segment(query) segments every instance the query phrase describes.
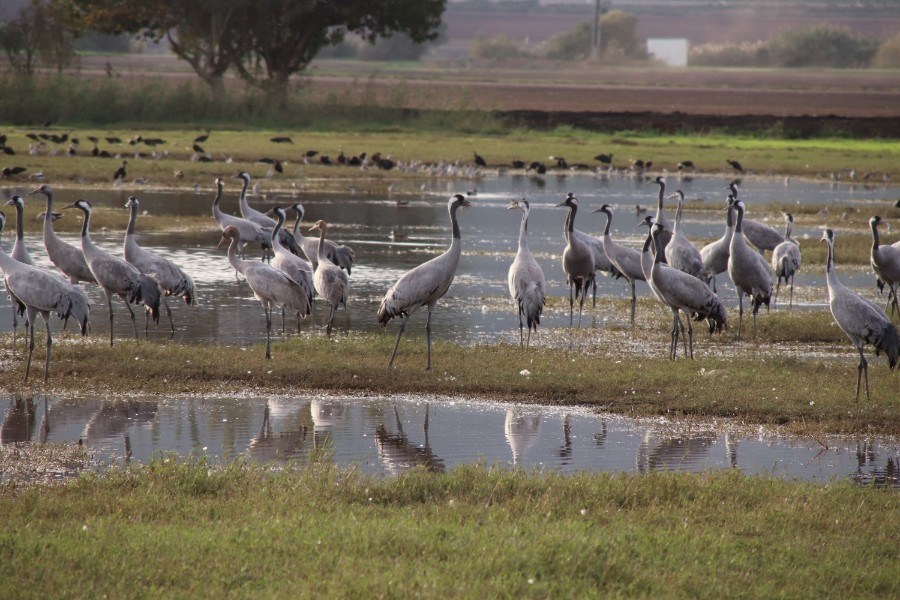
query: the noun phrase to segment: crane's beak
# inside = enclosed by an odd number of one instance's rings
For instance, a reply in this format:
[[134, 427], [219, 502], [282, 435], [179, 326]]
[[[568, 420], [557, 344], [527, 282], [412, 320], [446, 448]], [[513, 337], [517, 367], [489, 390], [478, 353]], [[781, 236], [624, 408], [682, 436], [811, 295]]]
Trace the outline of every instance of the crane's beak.
[[475, 206], [474, 204], [466, 199], [464, 199], [461, 206], [466, 207], [471, 207]]
[[62, 207], [62, 209], [66, 209], [79, 208], [74, 204], [76, 203], [72, 203]]
[[513, 200], [512, 200], [510, 204], [507, 208], [507, 210], [513, 210], [519, 208], [519, 205], [517, 201]]
[[228, 239], [227, 237], [223, 236], [218, 244], [217, 243], [216, 250], [219, 250], [221, 247]]
[[11, 198], [9, 201], [4, 204], [4, 206], [10, 206], [14, 205], [14, 202]]
[[26, 195], [30, 196], [41, 192], [41, 188], [37, 188], [27, 193]]

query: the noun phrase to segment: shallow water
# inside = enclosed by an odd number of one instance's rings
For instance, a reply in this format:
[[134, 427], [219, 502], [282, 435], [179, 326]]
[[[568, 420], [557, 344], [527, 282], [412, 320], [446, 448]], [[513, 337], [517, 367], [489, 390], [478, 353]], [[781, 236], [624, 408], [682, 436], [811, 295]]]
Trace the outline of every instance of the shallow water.
[[850, 478], [858, 482], [900, 484], [900, 443], [864, 437], [784, 438], [763, 430], [729, 429], [728, 424], [673, 423], [665, 420], [634, 420], [575, 407], [524, 406], [478, 401], [414, 397], [213, 397], [135, 398], [124, 401], [38, 396], [32, 399], [0, 398], [0, 443], [43, 442], [84, 442], [97, 469], [129, 461], [145, 462], [166, 452], [180, 456], [205, 455], [215, 464], [241, 457], [264, 463], [306, 458], [315, 449], [327, 448], [335, 463], [379, 475], [396, 474], [419, 464], [435, 472], [472, 462], [567, 472], [713, 471], [738, 467], [745, 473], [821, 483]]
[[[351, 279], [351, 302], [348, 310], [339, 309], [335, 322], [336, 332], [380, 330], [374, 316], [384, 292], [407, 270], [443, 251], [449, 243], [446, 202], [451, 193], [477, 188], [474, 207], [460, 212], [464, 251], [453, 287], [437, 307], [433, 318], [436, 336], [464, 343], [516, 341], [518, 323], [506, 286], [506, 275], [515, 253], [520, 213], [506, 210], [510, 199], [527, 197], [532, 204], [529, 244], [545, 271], [549, 296], [564, 297], [568, 294], [559, 260], [564, 246], [562, 231], [567, 210], [554, 207], [571, 190], [582, 202], [575, 226], [599, 235], [606, 220], [590, 210], [609, 202], [614, 209], [613, 238], [639, 248], [646, 230], [637, 228], [635, 204], [655, 206], [657, 185], [630, 178], [605, 179], [587, 175], [538, 178], [503, 174], [468, 183], [429, 181], [425, 190], [412, 196], [372, 195], [358, 193], [262, 195], [250, 199], [252, 205], [262, 210], [300, 200], [307, 210], [303, 227], [322, 217], [331, 223], [330, 237], [353, 246], [357, 256]], [[223, 250], [214, 249], [220, 238], [216, 232], [141, 233], [138, 220], [138, 243], [175, 261], [193, 276], [199, 290], [199, 305], [190, 309], [176, 299], [171, 301], [179, 341], [242, 344], [260, 341], [265, 335], [264, 313], [247, 285], [236, 279]], [[787, 187], [782, 179], [748, 178], [742, 182], [741, 195], [747, 201], [749, 214], [766, 205], [800, 203], [828, 206], [830, 215], [822, 220], [833, 225], [846, 205], [874, 214], [879, 206], [893, 204], [896, 188], [865, 188], [792, 179]], [[139, 195], [142, 209], [151, 214], [210, 215], [212, 191], [170, 193], [135, 190], [93, 191], [57, 189], [56, 198], [58, 206], [87, 194], [94, 203], [122, 207], [128, 195]], [[682, 188], [688, 198], [716, 208], [724, 203], [726, 178], [699, 177], [680, 181], [670, 179], [668, 189]], [[796, 277], [795, 306], [802, 308], [825, 306], [824, 274], [807, 268]], [[724, 211], [686, 211], [686, 235], [696, 240], [718, 238], [724, 229]], [[108, 334], [107, 306], [101, 292], [93, 285], [87, 289], [93, 303], [91, 331], [100, 337]], [[843, 269], [837, 265], [843, 282], [877, 299], [873, 275], [865, 269]], [[630, 292], [626, 282], [601, 277], [598, 294], [626, 298]], [[95, 243], [121, 255], [122, 232], [95, 232]], [[542, 320], [542, 329], [568, 326], [568, 309], [547, 309]], [[116, 337], [134, 335], [125, 308], [114, 301]], [[316, 300], [315, 314], [300, 325], [303, 331], [319, 332], [328, 311]], [[626, 323], [627, 314], [603, 314], [586, 309], [585, 323]], [[736, 296], [725, 274], [718, 277], [719, 292], [729, 307], [736, 307]], [[817, 243], [821, 230], [798, 227], [793, 234], [803, 244]], [[237, 215], [237, 185], [228, 185], [222, 209]], [[411, 337], [423, 335], [425, 316], [423, 311], [412, 318], [406, 334]], [[11, 316], [5, 294], [0, 301], [0, 330], [11, 330]], [[50, 266], [37, 238], [26, 240], [38, 264]], [[169, 330], [165, 315], [158, 327], [151, 326], [151, 338], [167, 339]], [[656, 306], [645, 284], [637, 283], [639, 304]], [[286, 331], [296, 330], [296, 321], [289, 316]], [[391, 239], [392, 230], [406, 236], [398, 242]], [[78, 236], [62, 236], [77, 245]], [[280, 319], [275, 318], [276, 333], [280, 336]], [[5, 234], [4, 247], [9, 248], [10, 233]], [[782, 222], [769, 222], [781, 231]], [[387, 334], [397, 332], [394, 323]]]

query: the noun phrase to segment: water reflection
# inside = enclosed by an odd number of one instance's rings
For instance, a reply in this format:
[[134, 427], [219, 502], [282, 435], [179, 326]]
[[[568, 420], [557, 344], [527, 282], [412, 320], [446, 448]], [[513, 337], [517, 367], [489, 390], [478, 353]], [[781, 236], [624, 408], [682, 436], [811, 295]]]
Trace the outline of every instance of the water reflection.
[[390, 475], [418, 466], [437, 472], [473, 462], [563, 471], [601, 471], [645, 473], [656, 470], [701, 471], [737, 468], [747, 473], [821, 482], [849, 477], [862, 483], [900, 484], [900, 442], [875, 438], [783, 438], [763, 433], [666, 422], [633, 420], [574, 407], [564, 408], [409, 398], [286, 397], [282, 398], [204, 398], [134, 399], [118, 402], [105, 399], [9, 396], [0, 400], [0, 440], [4, 445], [82, 440], [99, 468], [127, 460], [145, 462], [163, 452], [186, 456], [201, 454], [216, 464], [240, 457], [263, 463], [307, 458], [318, 449], [327, 448], [325, 456], [341, 465], [359, 467], [363, 472]]

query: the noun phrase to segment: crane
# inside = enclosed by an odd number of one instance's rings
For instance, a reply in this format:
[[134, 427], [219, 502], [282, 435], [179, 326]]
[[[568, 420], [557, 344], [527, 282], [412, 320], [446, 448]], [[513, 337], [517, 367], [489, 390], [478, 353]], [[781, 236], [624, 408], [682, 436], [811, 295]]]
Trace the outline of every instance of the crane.
[[603, 236], [604, 250], [610, 262], [629, 282], [631, 289], [631, 304], [630, 321], [634, 325], [636, 306], [636, 281], [646, 281], [641, 265], [641, 257], [639, 251], [620, 245], [613, 240], [610, 233], [612, 217], [611, 205], [605, 204], [592, 212], [603, 212], [607, 218]]
[[427, 370], [431, 370], [431, 318], [435, 304], [449, 289], [455, 276], [462, 250], [460, 230], [457, 219], [457, 212], [460, 207], [473, 206], [462, 194], [456, 194], [448, 200], [448, 210], [451, 222], [452, 238], [451, 244], [447, 251], [405, 273], [386, 293], [377, 312], [378, 321], [386, 328], [389, 321], [398, 316], [403, 318], [388, 367], [391, 367], [396, 356], [402, 334], [411, 314], [423, 306], [427, 306], [428, 314], [426, 325], [427, 351]]
[[677, 206], [673, 236], [665, 247], [664, 253], [667, 264], [694, 277], [705, 281], [703, 274], [703, 262], [700, 253], [688, 239], [683, 232], [682, 215], [684, 196], [682, 190], [678, 190], [668, 197], [677, 199]]
[[772, 278], [768, 263], [764, 260], [760, 254], [751, 250], [744, 240], [743, 226], [744, 205], [742, 201], [734, 200], [733, 205], [737, 213], [737, 219], [729, 250], [728, 271], [737, 291], [739, 302], [739, 319], [738, 340], [742, 336], [743, 295], [751, 296], [751, 305], [754, 323], [754, 334], [756, 327], [756, 316], [761, 305], [765, 304], [768, 308], [771, 297]]
[[240, 231], [236, 226], [229, 225], [223, 231], [218, 247], [230, 240], [228, 248], [228, 259], [233, 268], [244, 276], [253, 291], [256, 298], [263, 306], [266, 319], [266, 360], [271, 358], [270, 342], [271, 336], [271, 312], [273, 308], [280, 307], [297, 312], [304, 316], [309, 313], [310, 305], [308, 294], [302, 286], [280, 270], [258, 261], [240, 259], [237, 255], [237, 248], [241, 244]]
[[656, 256], [651, 271], [651, 278], [655, 287], [673, 313], [672, 341], [670, 348], [670, 360], [674, 360], [677, 352], [677, 339], [681, 325], [678, 312], [684, 312], [688, 322], [688, 336], [691, 360], [693, 357], [692, 332], [691, 317], [698, 321], [707, 320], [710, 334], [720, 332], [727, 327], [727, 318], [724, 305], [705, 283], [699, 279], [663, 263], [662, 258], [664, 251], [661, 244], [662, 225], [654, 224], [651, 229], [653, 240], [657, 247]]
[[[300, 226], [305, 210], [301, 203], [295, 203], [290, 207], [297, 213], [293, 231], [295, 238], [315, 270], [318, 261], [317, 257], [318, 251], [318, 239], [305, 237]], [[330, 261], [346, 271], [350, 276], [355, 256], [354, 251], [350, 247], [325, 239], [325, 249], [326, 255]]]
[[794, 282], [794, 277], [801, 265], [801, 253], [799, 243], [791, 237], [793, 224], [793, 214], [785, 213], [786, 228], [785, 233], [785, 241], [776, 246], [772, 255], [772, 266], [777, 280], [775, 296], [776, 302], [780, 289], [780, 284], [783, 279], [786, 284], [790, 283], [790, 294], [789, 307], [792, 307], [792, 302]]
[[[269, 215], [252, 208], [249, 204], [247, 198], [247, 192], [251, 179], [250, 175], [246, 171], [242, 171], [234, 177], [242, 180], [242, 188], [239, 198], [239, 208], [241, 217], [255, 223], [264, 229], [273, 230], [276, 221]], [[279, 234], [279, 241], [293, 253], [299, 255], [301, 251], [294, 236], [288, 231], [282, 228]]]
[[[666, 182], [664, 176], [659, 176], [652, 182], [659, 186], [657, 208], [654, 222], [662, 225], [663, 229], [660, 233], [660, 238], [662, 242], [662, 247], [666, 248], [672, 237], [673, 233], [668, 221], [664, 213], [664, 205]], [[655, 254], [655, 245], [652, 249]], [[667, 260], [663, 256], [663, 261]]]
[[47, 219], [46, 215], [53, 215], [53, 191], [50, 185], [45, 184], [28, 193], [31, 195], [42, 194], [46, 199], [46, 207], [43, 228], [43, 242], [50, 261], [74, 284], [81, 282], [97, 283], [88, 266], [81, 250], [61, 240], [54, 232], [51, 219]]
[[247, 244], [254, 243], [262, 248], [264, 261], [268, 256], [268, 252], [271, 247], [271, 229], [264, 228], [246, 219], [223, 213], [219, 207], [224, 185], [223, 179], [218, 177], [215, 181], [217, 188], [217, 192], [213, 202], [212, 209], [213, 216], [223, 230], [230, 226], [235, 227], [238, 231], [242, 246], [241, 251], [242, 255]]
[[734, 229], [733, 215], [734, 209], [730, 201], [726, 209], [726, 227], [723, 236], [717, 240], [701, 248], [700, 253], [703, 264], [704, 275], [708, 284], [712, 280], [713, 291], [717, 293], [715, 280], [716, 276], [727, 271], [730, 244]]
[[48, 382], [52, 340], [49, 324], [49, 316], [52, 311], [65, 320], [72, 316], [78, 321], [83, 336], [87, 331], [90, 305], [87, 296], [81, 288], [48, 271], [17, 261], [0, 248], [0, 267], [4, 274], [4, 282], [14, 305], [23, 306], [26, 314], [26, 324], [30, 338], [29, 350], [24, 381], [27, 383], [35, 344], [34, 339], [34, 325], [37, 315], [40, 315], [45, 324], [47, 340], [44, 373], [44, 381]]
[[[273, 257], [271, 262], [272, 266], [282, 271], [303, 287], [307, 292], [311, 309], [315, 290], [313, 279], [313, 273], [309, 263], [282, 246], [277, 232], [283, 228], [286, 216], [284, 209], [280, 207], [274, 207], [270, 212], [276, 216], [276, 224], [272, 232]], [[284, 319], [282, 319], [283, 328], [284, 330]], [[298, 321], [298, 332], [299, 330], [299, 319]]]
[[569, 193], [563, 201], [557, 207], [567, 206], [569, 210], [565, 224], [564, 233], [566, 244], [562, 257], [562, 265], [566, 276], [570, 294], [570, 327], [573, 323], [574, 301], [580, 297], [579, 322], [580, 327], [584, 301], [588, 286], [594, 282], [595, 264], [591, 248], [574, 233], [574, 219], [578, 209], [578, 202], [574, 195]]
[[135, 240], [135, 226], [138, 212], [139, 200], [132, 195], [126, 202], [125, 207], [131, 209], [124, 242], [124, 257], [126, 261], [136, 267], [141, 273], [151, 276], [157, 283], [164, 293], [161, 300], [170, 321], [171, 331], [174, 336], [175, 330], [171, 310], [166, 300], [166, 296], [181, 296], [189, 307], [196, 304], [196, 295], [195, 286], [192, 278], [173, 262], [159, 255], [140, 247]]
[[143, 274], [135, 267], [125, 261], [106, 252], [94, 245], [90, 237], [90, 226], [92, 206], [88, 200], [79, 199], [75, 202], [62, 208], [67, 209], [75, 208], [83, 211], [84, 218], [81, 236], [82, 253], [95, 279], [105, 295], [109, 310], [109, 334], [110, 346], [113, 346], [113, 330], [114, 318], [112, 304], [112, 296], [116, 293], [123, 301], [130, 314], [136, 339], [138, 334], [134, 313], [130, 305], [143, 302], [151, 318], [158, 323], [159, 314], [160, 292], [159, 286], [150, 276]]
[[[778, 231], [771, 227], [760, 222], [745, 218], [743, 222], [743, 228], [745, 237], [752, 245], [758, 249], [761, 254], [766, 250], [774, 251], [774, 248], [786, 240]], [[725, 188], [730, 190], [736, 201], [738, 198], [738, 186], [736, 182], [732, 182]]]
[[[541, 268], [529, 250], [527, 243], [527, 225], [530, 209], [528, 201], [523, 199], [519, 202], [513, 200], [507, 210], [521, 210], [522, 214], [519, 231], [518, 248], [515, 258], [508, 271], [508, 287], [511, 295], [517, 307], [520, 329], [520, 346], [526, 348], [530, 346], [531, 331], [537, 331], [545, 301], [545, 277]], [[528, 337], [527, 342], [523, 339], [523, 314], [528, 328]]]
[[899, 312], [897, 296], [897, 285], [900, 281], [900, 249], [889, 245], [880, 245], [878, 227], [886, 222], [880, 216], [876, 215], [869, 220], [873, 238], [873, 243], [870, 255], [870, 263], [877, 277], [889, 288], [888, 301], [885, 311], [889, 308], [892, 315], [895, 309]]
[[864, 347], [867, 343], [873, 345], [877, 355], [883, 352], [887, 355], [890, 370], [896, 367], [900, 353], [900, 334], [882, 309], [844, 286], [838, 279], [834, 267], [834, 232], [830, 228], [825, 230], [821, 241], [827, 244], [826, 275], [829, 304], [834, 320], [860, 353], [856, 391], [856, 398], [858, 402], [862, 378], [865, 377], [866, 400], [869, 400], [868, 364], [864, 354]]
[[6, 204], [8, 206], [14, 206], [16, 211], [16, 235], [14, 244], [10, 254], [12, 258], [22, 263], [34, 266], [34, 262], [28, 251], [24, 241], [24, 201], [21, 195], [13, 195]]
[[330, 335], [332, 330], [334, 315], [339, 305], [347, 306], [350, 290], [348, 275], [328, 259], [325, 249], [325, 237], [327, 230], [327, 223], [323, 220], [318, 220], [310, 230], [319, 230], [320, 236], [317, 251], [317, 264], [313, 276], [313, 281], [316, 292], [327, 301], [330, 307], [330, 312], [326, 326], [326, 335]]

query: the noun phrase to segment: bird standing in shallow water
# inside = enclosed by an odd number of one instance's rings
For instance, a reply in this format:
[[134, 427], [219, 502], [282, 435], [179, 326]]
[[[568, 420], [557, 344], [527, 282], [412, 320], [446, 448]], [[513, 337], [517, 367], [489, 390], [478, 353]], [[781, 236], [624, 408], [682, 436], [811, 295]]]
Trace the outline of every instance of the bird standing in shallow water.
[[319, 230], [320, 236], [317, 251], [317, 263], [313, 276], [313, 281], [317, 294], [328, 302], [330, 309], [328, 320], [326, 324], [326, 336], [331, 334], [335, 312], [340, 305], [347, 306], [350, 290], [348, 275], [336, 265], [328, 259], [325, 247], [325, 237], [327, 230], [327, 223], [323, 220], [318, 220], [310, 230]]
[[448, 204], [452, 233], [451, 246], [442, 254], [412, 269], [402, 276], [386, 293], [377, 312], [378, 321], [385, 327], [390, 320], [398, 316], [403, 318], [388, 368], [391, 367], [396, 356], [400, 340], [410, 315], [423, 306], [427, 306], [428, 314], [426, 325], [427, 351], [427, 370], [431, 370], [431, 316], [436, 303], [449, 289], [455, 276], [461, 254], [461, 237], [456, 214], [459, 207], [473, 206], [462, 194], [456, 194], [450, 198]]
[[789, 213], [785, 213], [786, 226], [785, 241], [774, 248], [772, 258], [772, 266], [777, 280], [775, 296], [776, 302], [780, 289], [780, 284], [783, 279], [786, 284], [790, 283], [789, 307], [792, 307], [792, 302], [794, 282], [794, 277], [801, 265], [801, 255], [799, 243], [791, 237], [793, 222], [793, 216]]
[[[545, 302], [545, 279], [543, 271], [529, 250], [527, 243], [527, 223], [530, 210], [529, 203], [524, 199], [520, 202], [512, 201], [507, 210], [521, 209], [522, 213], [518, 242], [518, 248], [516, 256], [509, 269], [508, 276], [508, 285], [510, 293], [517, 306], [520, 329], [520, 345], [525, 348], [530, 347], [530, 338], [532, 330], [536, 332]], [[528, 327], [528, 338], [526, 342], [523, 338], [523, 314]]]
[[866, 399], [869, 400], [868, 366], [863, 349], [866, 342], [875, 346], [876, 356], [883, 352], [887, 355], [890, 370], [896, 367], [900, 353], [900, 335], [885, 313], [880, 308], [844, 286], [837, 278], [834, 267], [834, 232], [830, 229], [826, 229], [821, 240], [827, 244], [826, 276], [829, 304], [834, 320], [858, 350], [860, 357], [856, 390], [856, 398], [858, 402], [862, 378], [865, 378]]

